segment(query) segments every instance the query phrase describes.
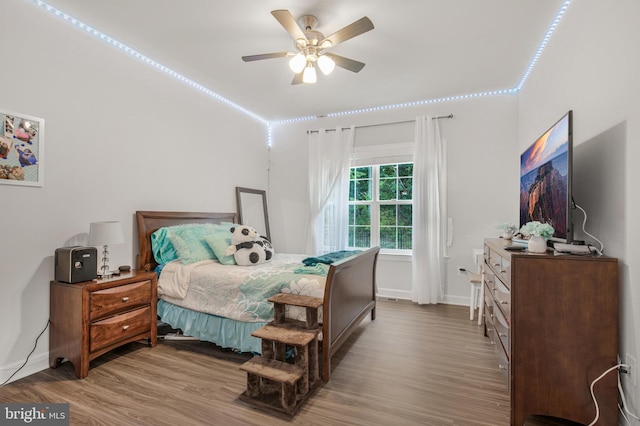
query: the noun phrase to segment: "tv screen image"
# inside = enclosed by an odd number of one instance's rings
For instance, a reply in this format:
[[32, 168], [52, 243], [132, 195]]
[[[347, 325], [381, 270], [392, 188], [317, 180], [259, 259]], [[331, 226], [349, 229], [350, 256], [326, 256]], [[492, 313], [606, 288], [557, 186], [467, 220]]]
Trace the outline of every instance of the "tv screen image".
[[554, 241], [567, 242], [572, 241], [571, 206], [572, 143], [572, 111], [569, 111], [529, 147], [524, 152], [521, 156], [520, 179], [520, 226], [532, 221], [537, 221], [550, 224], [555, 230], [554, 235], [550, 239]]

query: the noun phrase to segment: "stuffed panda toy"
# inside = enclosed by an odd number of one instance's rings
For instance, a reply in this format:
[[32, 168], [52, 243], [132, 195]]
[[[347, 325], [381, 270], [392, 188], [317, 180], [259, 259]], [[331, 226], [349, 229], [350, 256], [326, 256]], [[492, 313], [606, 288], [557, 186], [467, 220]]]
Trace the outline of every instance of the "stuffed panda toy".
[[[237, 265], [246, 266], [261, 264], [271, 259], [273, 251], [271, 244], [265, 238], [261, 237], [255, 229], [250, 226], [241, 225], [230, 228], [230, 232], [232, 233], [231, 244], [226, 251], [227, 256], [233, 255]], [[265, 242], [268, 243], [269, 251], [265, 247]]]

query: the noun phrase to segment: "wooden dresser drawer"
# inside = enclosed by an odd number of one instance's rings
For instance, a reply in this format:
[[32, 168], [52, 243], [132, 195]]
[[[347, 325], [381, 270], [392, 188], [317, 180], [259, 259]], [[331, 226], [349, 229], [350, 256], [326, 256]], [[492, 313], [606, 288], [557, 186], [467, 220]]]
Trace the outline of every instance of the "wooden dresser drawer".
[[511, 366], [507, 355], [504, 349], [498, 341], [494, 346], [494, 352], [496, 356], [499, 369], [505, 381], [507, 388], [508, 392], [510, 392], [510, 370]]
[[507, 360], [509, 358], [510, 346], [510, 330], [509, 325], [502, 313], [498, 308], [494, 313], [493, 317], [493, 324], [498, 338], [503, 347], [504, 352], [505, 351]]
[[511, 295], [509, 289], [499, 280], [495, 280], [492, 293], [495, 300], [496, 308], [497, 309], [501, 310], [508, 323], [510, 322], [511, 316]]
[[151, 282], [149, 280], [110, 288], [103, 290], [95, 291], [90, 294], [90, 318], [92, 321], [132, 309], [139, 306], [148, 305], [151, 303]]
[[497, 252], [489, 249], [488, 252], [488, 256], [487, 263], [495, 275], [508, 287], [510, 287], [511, 277], [511, 262], [509, 258], [502, 256]]
[[141, 308], [135, 310], [94, 322], [90, 325], [90, 351], [93, 352], [119, 341], [135, 335], [149, 330], [150, 326], [151, 307], [147, 307]]

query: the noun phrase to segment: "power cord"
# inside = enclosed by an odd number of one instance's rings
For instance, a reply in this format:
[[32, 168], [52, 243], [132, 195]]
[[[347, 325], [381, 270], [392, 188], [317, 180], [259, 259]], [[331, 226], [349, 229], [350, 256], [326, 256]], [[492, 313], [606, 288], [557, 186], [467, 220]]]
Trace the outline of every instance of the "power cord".
[[30, 357], [36, 349], [39, 338], [42, 336], [49, 326], [50, 322], [48, 319], [47, 323], [44, 328], [37, 337], [33, 348], [29, 354], [28, 353], [27, 357], [22, 365], [7, 379], [3, 382], [0, 384], [0, 388], [1, 387], [5, 385], [27, 364]]
[[[614, 366], [609, 368], [603, 372], [600, 376], [593, 380], [590, 386], [590, 393], [596, 409], [596, 413], [594, 418], [592, 422], [587, 426], [592, 426], [596, 424], [598, 420], [600, 415], [600, 411], [594, 391], [594, 387], [596, 383], [609, 373], [614, 370], [623, 369], [627, 370], [630, 366], [626, 364], [619, 363]], [[619, 392], [622, 400], [624, 411], [620, 410], [628, 424], [629, 422], [625, 414], [625, 412], [636, 420], [640, 420], [640, 418], [628, 410], [624, 393], [621, 384], [620, 380], [620, 376], [618, 374], [617, 379]], [[620, 408], [620, 405], [617, 406]]]
[[578, 209], [582, 211], [584, 218], [582, 225], [582, 231], [588, 236], [599, 243], [600, 244], [600, 248], [598, 249], [590, 244], [588, 245], [591, 250], [595, 251], [598, 255], [602, 255], [604, 251], [604, 244], [597, 238], [591, 234], [586, 231], [585, 227], [587, 219], [587, 214], [585, 210], [574, 202], [573, 205]]
[[[626, 414], [627, 414], [636, 420], [640, 421], [640, 417], [629, 411], [624, 392], [620, 379], [620, 377], [618, 374], [618, 388], [622, 403], [622, 407], [618, 404], [619, 409], [621, 413], [627, 424], [631, 424]], [[630, 367], [625, 364], [620, 364], [622, 368], [628, 369]]]

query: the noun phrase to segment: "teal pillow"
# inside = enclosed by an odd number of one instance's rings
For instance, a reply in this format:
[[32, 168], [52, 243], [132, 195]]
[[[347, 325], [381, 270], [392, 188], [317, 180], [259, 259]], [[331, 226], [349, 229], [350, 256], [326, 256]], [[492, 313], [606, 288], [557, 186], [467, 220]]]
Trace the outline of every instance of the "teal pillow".
[[178, 259], [178, 255], [171, 241], [168, 236], [169, 228], [165, 227], [166, 228], [161, 228], [151, 234], [151, 241], [152, 251], [155, 261], [160, 265], [168, 263], [174, 260]]
[[215, 230], [213, 234], [208, 235], [205, 239], [206, 242], [215, 254], [219, 262], [226, 265], [235, 265], [236, 263], [234, 255], [228, 256], [226, 254], [226, 250], [231, 244], [231, 237], [232, 235], [230, 229], [239, 225], [227, 222], [222, 222], [221, 224], [215, 225]]
[[204, 239], [215, 232], [215, 225], [211, 224], [186, 224], [172, 227], [169, 228], [168, 236], [172, 243], [179, 258], [181, 263], [185, 264], [189, 264], [204, 260], [217, 260], [216, 256]]

